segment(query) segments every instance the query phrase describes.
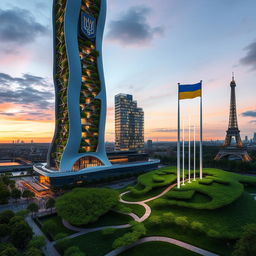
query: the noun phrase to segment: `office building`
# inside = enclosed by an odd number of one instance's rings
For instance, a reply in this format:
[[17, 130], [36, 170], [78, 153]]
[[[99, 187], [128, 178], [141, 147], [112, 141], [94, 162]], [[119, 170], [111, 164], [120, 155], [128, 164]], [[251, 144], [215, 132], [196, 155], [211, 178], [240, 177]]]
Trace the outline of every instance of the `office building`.
[[126, 151], [133, 150], [142, 151], [144, 148], [144, 113], [142, 109], [137, 107], [137, 101], [133, 101], [133, 96], [128, 94], [119, 94], [115, 96], [115, 151]]

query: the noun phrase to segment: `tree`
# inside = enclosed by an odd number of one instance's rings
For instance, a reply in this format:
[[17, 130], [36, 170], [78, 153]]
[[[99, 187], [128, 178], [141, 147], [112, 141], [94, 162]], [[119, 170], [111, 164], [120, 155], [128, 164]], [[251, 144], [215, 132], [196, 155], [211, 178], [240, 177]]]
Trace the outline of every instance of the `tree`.
[[22, 222], [18, 222], [14, 224], [12, 230], [11, 234], [11, 238], [12, 242], [16, 248], [18, 248], [22, 249], [26, 247], [29, 242], [32, 238], [33, 234], [32, 230], [28, 224], [24, 221]]
[[28, 247], [33, 247], [39, 249], [40, 249], [46, 245], [46, 241], [44, 236], [34, 236], [30, 242], [28, 243]]
[[77, 188], [70, 192], [65, 194], [57, 199], [56, 204], [56, 208], [59, 216], [66, 220], [72, 224], [77, 225], [84, 225], [88, 223], [94, 222], [101, 216], [105, 214], [118, 203], [118, 198], [119, 196], [117, 191], [111, 189], [101, 188]]
[[9, 228], [8, 224], [0, 224], [0, 238], [2, 238], [8, 236], [10, 233], [10, 226]]
[[51, 209], [51, 213], [52, 211], [52, 209], [55, 205], [55, 199], [53, 198], [49, 198], [46, 203], [46, 209]]
[[21, 195], [21, 191], [19, 189], [15, 188], [11, 191], [11, 196], [14, 200], [15, 199], [16, 202], [19, 198], [20, 200]]
[[189, 225], [189, 223], [186, 217], [184, 216], [185, 217], [179, 216], [181, 217], [176, 217], [175, 219], [175, 223], [178, 225], [182, 226], [183, 229], [187, 228]]
[[1, 251], [0, 256], [16, 256], [17, 254], [17, 249], [11, 244], [8, 243], [0, 247], [3, 247]]
[[39, 208], [39, 206], [35, 203], [30, 203], [27, 207], [27, 208], [31, 213], [32, 211], [32, 215], [34, 215], [34, 213], [38, 212]]
[[37, 248], [33, 247], [32, 247], [28, 248], [29, 249], [25, 252], [25, 256], [42, 256], [42, 252]]
[[66, 250], [65, 251], [64, 256], [85, 256], [85, 254], [78, 248], [80, 247], [75, 246], [71, 246], [73, 247], [70, 247]]
[[22, 194], [23, 199], [24, 198], [27, 198], [27, 200], [33, 198], [35, 195], [35, 193], [29, 190], [25, 189]]
[[235, 246], [235, 249], [232, 255], [235, 256], [255, 256], [256, 254], [256, 224], [248, 224], [243, 228], [243, 232], [241, 236], [240, 240], [238, 240]]
[[14, 212], [10, 210], [6, 210], [0, 213], [0, 223], [3, 224], [8, 224], [12, 217], [13, 218], [15, 216]]
[[15, 180], [10, 180], [9, 185], [11, 189], [14, 189], [15, 188], [15, 184], [16, 184]]
[[10, 197], [10, 193], [8, 188], [7, 185], [6, 185], [2, 183], [0, 183], [0, 204], [4, 204], [8, 203], [9, 197]]
[[45, 221], [42, 226], [42, 229], [47, 233], [53, 237], [56, 235], [57, 228], [58, 228], [56, 223], [52, 220], [47, 220], [49, 221]]

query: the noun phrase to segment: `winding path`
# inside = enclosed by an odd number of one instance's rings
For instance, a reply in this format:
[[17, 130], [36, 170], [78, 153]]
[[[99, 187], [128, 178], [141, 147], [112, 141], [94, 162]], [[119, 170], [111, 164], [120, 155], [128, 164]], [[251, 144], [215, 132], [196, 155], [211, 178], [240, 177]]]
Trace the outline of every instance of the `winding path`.
[[202, 249], [181, 241], [167, 237], [156, 236], [152, 236], [150, 237], [145, 237], [141, 239], [130, 245], [121, 247], [114, 250], [105, 255], [106, 256], [116, 256], [123, 252], [140, 244], [142, 244], [148, 242], [157, 242], [155, 241], [166, 242], [183, 248], [201, 255], [208, 256], [218, 256], [218, 255]]
[[[123, 252], [140, 244], [148, 242], [152, 242], [159, 241], [169, 243], [175, 245], [204, 256], [218, 256], [218, 255], [208, 251], [192, 245], [172, 238], [159, 236], [152, 236], [150, 237], [145, 237], [129, 245], [118, 248], [106, 254], [105, 256], [116, 256]], [[131, 216], [134, 220], [138, 222], [142, 222], [146, 220], [150, 216], [151, 212], [151, 208], [146, 203], [161, 197], [176, 186], [176, 184], [172, 184], [163, 191], [158, 195], [148, 199], [136, 202], [127, 201], [121, 198], [125, 195], [131, 192], [127, 191], [122, 193], [121, 192], [119, 201], [126, 204], [135, 204], [140, 205], [145, 208], [145, 212], [143, 216], [139, 217], [133, 213], [127, 213], [127, 215]], [[79, 232], [65, 238], [72, 238], [80, 236], [89, 233], [105, 229], [106, 228], [114, 228], [118, 229], [127, 228], [131, 226], [130, 224], [111, 226], [105, 226], [93, 228], [81, 228], [73, 226], [69, 223], [63, 219], [63, 225], [67, 228], [74, 231]]]

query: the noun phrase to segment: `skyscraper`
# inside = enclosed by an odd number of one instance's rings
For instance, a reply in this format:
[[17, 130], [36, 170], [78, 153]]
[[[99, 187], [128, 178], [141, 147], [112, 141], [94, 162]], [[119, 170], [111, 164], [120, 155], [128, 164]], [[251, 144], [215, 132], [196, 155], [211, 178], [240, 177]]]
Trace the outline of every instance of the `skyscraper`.
[[[105, 131], [106, 109], [106, 94], [102, 60], [102, 39], [106, 15], [106, 0], [53, 0], [53, 7], [54, 59], [54, 70], [53, 74], [55, 89], [55, 111], [56, 115], [55, 130], [54, 136], [48, 154], [47, 163], [34, 164], [34, 170], [40, 174], [39, 178], [40, 182], [56, 186], [60, 186], [64, 184], [71, 184], [89, 181], [93, 181], [112, 176], [128, 173], [139, 172], [156, 168], [159, 162], [158, 160], [133, 163], [128, 163], [125, 165], [111, 164], [106, 154], [104, 136]], [[139, 110], [131, 116], [131, 125], [135, 124], [140, 111]], [[137, 134], [138, 127], [134, 127], [133, 131]]]
[[253, 136], [253, 142], [256, 143], [256, 131]]
[[70, 170], [78, 170], [89, 167], [109, 164], [105, 151], [104, 138], [106, 102], [105, 84], [102, 63], [102, 36], [104, 27], [106, 11], [105, 1], [67, 0], [55, 0], [53, 4], [54, 58], [54, 80], [56, 96], [56, 123], [54, 136], [48, 156], [47, 168], [63, 171]]
[[119, 151], [132, 150], [136, 150], [141, 151], [144, 147], [144, 113], [142, 109], [137, 107], [137, 101], [133, 101], [133, 96], [128, 94], [119, 94], [115, 96], [115, 150]]

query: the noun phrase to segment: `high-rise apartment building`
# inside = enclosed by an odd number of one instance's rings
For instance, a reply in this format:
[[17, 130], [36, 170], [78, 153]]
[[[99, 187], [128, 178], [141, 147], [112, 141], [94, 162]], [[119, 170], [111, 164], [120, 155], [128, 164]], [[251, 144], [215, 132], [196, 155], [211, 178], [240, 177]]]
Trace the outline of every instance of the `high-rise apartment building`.
[[253, 142], [256, 143], [256, 131], [253, 136]]
[[142, 109], [137, 107], [137, 101], [133, 101], [133, 96], [128, 94], [119, 94], [115, 96], [115, 150], [117, 151], [136, 150], [140, 151], [144, 149], [144, 113]]

